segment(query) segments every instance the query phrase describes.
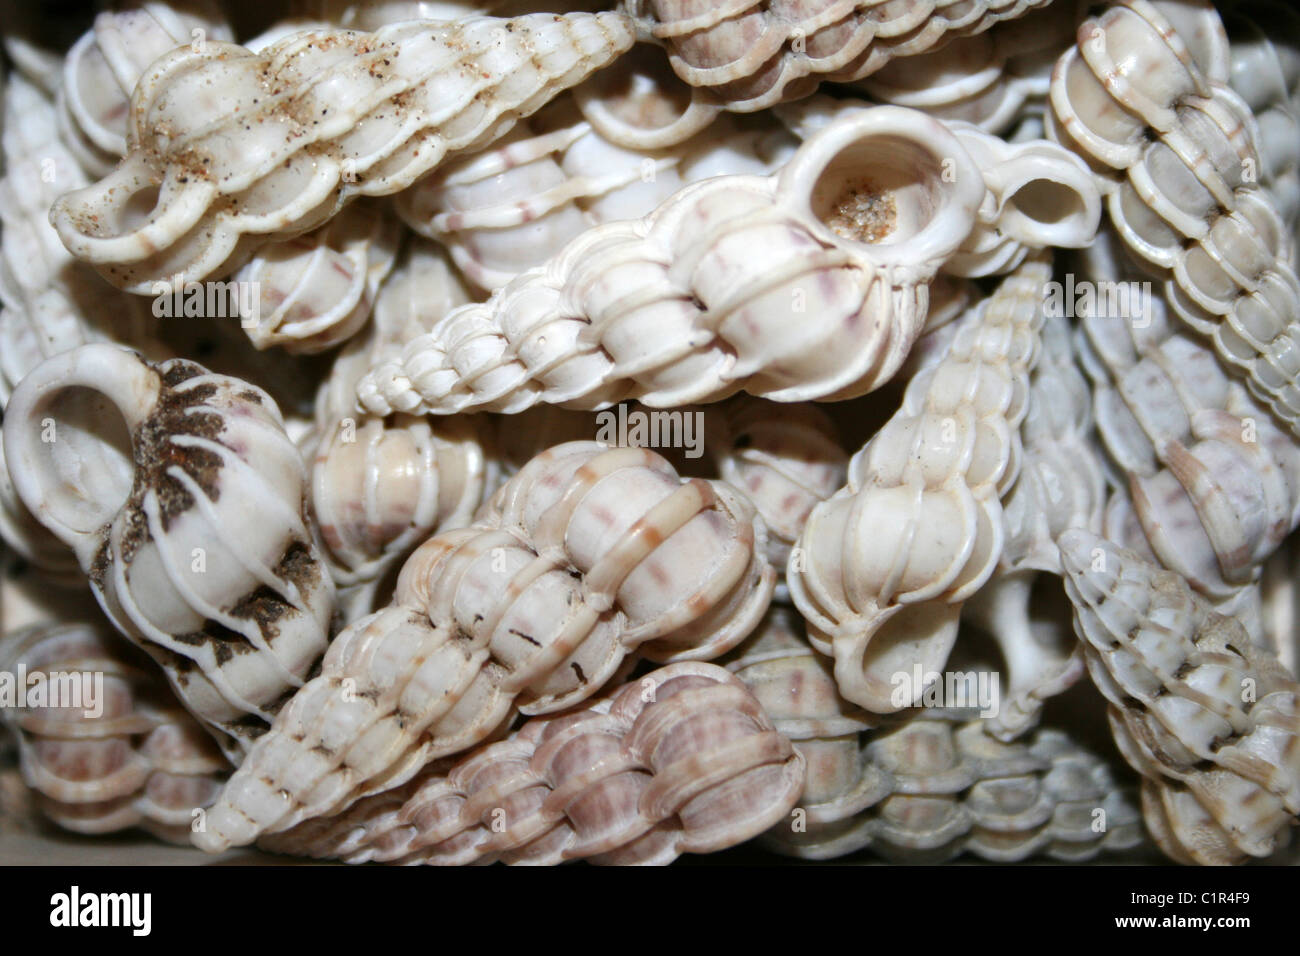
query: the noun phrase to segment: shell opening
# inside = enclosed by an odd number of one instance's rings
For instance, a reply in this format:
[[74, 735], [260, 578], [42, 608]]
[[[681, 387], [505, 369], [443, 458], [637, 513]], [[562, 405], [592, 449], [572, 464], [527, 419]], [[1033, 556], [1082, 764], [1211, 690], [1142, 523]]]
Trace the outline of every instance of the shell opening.
[[[1013, 212], [1027, 221], [1024, 225], [1032, 230], [1034, 226], [1054, 234], [1063, 230], [1072, 230], [1076, 223], [1080, 224], [1080, 229], [1086, 233], [1085, 224], [1092, 218], [1087, 203], [1079, 191], [1069, 184], [1045, 179], [1035, 179], [1027, 182], [1009, 197], [1004, 207], [1004, 212]], [[1067, 238], [1059, 235], [1058, 240]]]

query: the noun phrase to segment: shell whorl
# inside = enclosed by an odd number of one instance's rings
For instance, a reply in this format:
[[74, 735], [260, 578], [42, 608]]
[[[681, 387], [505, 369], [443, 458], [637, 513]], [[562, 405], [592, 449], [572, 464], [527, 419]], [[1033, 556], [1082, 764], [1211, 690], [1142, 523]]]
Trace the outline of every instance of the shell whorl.
[[[258, 52], [216, 41], [178, 49], [154, 62], [132, 94], [128, 156], [107, 178], [61, 198], [50, 217], [66, 246], [117, 286], [143, 293], [157, 280], [197, 280], [239, 264], [259, 241], [293, 235], [323, 223], [352, 198], [399, 192], [453, 153], [486, 145], [563, 89], [573, 85], [632, 45], [631, 22], [617, 13], [528, 16], [509, 20], [473, 16], [455, 22], [413, 21], [388, 25], [371, 34], [329, 28], [292, 34]], [[237, 129], [241, 149], [227, 148]]]
[[1088, 666], [1095, 682], [1110, 702], [1111, 726], [1123, 756], [1144, 777], [1143, 808], [1149, 830], [1165, 852], [1179, 862], [1224, 864], [1271, 853], [1300, 808], [1300, 686], [1268, 651], [1252, 645], [1240, 623], [1213, 611], [1178, 574], [1149, 565], [1136, 554], [1083, 531], [1069, 531], [1059, 539], [1078, 633], [1085, 643]]
[[302, 683], [324, 651], [334, 603], [334, 589], [304, 518], [305, 468], [273, 402], [261, 389], [178, 358], [154, 366], [128, 350], [106, 344], [82, 346], [48, 359], [19, 384], [6, 410], [5, 454], [18, 495], [35, 516], [74, 550], [97, 598], [118, 629], [161, 663], [184, 705], [210, 725], [231, 760], [237, 763], [253, 737], [267, 728], [276, 709]]
[[632, 396], [655, 406], [719, 400], [741, 389], [781, 401], [856, 396], [879, 386], [893, 376], [925, 322], [928, 282], [969, 232], [985, 190], [979, 171], [953, 136], [937, 122], [914, 111], [877, 106], [822, 128], [774, 177], [722, 176], [685, 187], [643, 220], [609, 223], [587, 230], [543, 266], [523, 272], [485, 302], [452, 311], [430, 333], [409, 343], [399, 360], [376, 366], [357, 389], [362, 407], [376, 415], [395, 411], [451, 413], [473, 408], [514, 413], [540, 402], [597, 409]]
[[819, 651], [834, 655], [839, 689], [846, 698], [874, 712], [889, 713], [914, 704], [922, 688], [913, 688], [912, 699], [900, 700], [891, 685], [891, 674], [910, 671], [916, 661], [929, 673], [943, 666], [955, 639], [961, 604], [985, 584], [1000, 559], [1004, 538], [1001, 498], [1016, 481], [1021, 459], [1020, 425], [1026, 413], [1030, 373], [1038, 357], [1045, 285], [1052, 272], [1047, 261], [1033, 258], [1004, 280], [996, 292], [960, 321], [944, 357], [911, 378], [901, 410], [851, 460], [847, 485], [812, 511], [786, 570], [791, 596], [810, 625], [810, 638]]
[[[26, 785], [39, 794], [37, 804], [44, 815], [64, 829], [86, 834], [101, 834], [140, 826], [168, 842], [187, 843], [195, 811], [212, 804], [230, 768], [201, 726], [176, 704], [160, 678], [136, 663], [116, 641], [88, 624], [45, 624], [8, 632], [0, 640], [0, 670], [27, 675], [28, 706], [0, 710], [19, 742], [19, 762]], [[32, 701], [37, 686], [30, 679], [40, 673], [48, 693], [39, 704]], [[75, 685], [80, 688], [79, 700], [64, 700], [62, 695]]]
[[514, 864], [552, 864], [581, 859], [605, 865], [667, 864], [683, 853], [710, 853], [749, 839], [789, 812], [803, 784], [804, 760], [776, 730], [756, 700], [734, 676], [711, 664], [679, 663], [654, 671], [601, 701], [556, 717], [530, 720], [505, 740], [478, 748], [446, 766], [432, 767], [398, 790], [366, 799], [339, 817], [310, 822], [262, 841], [264, 848], [300, 855], [341, 858], [349, 862], [377, 861], [455, 865], [501, 861]]
[[1209, 2], [1176, 4], [1165, 0], [1122, 0], [1080, 27], [1077, 44], [1060, 56], [1053, 73], [1049, 132], [1094, 164], [1111, 219], [1128, 249], [1162, 275], [1169, 306], [1194, 329], [1212, 339], [1218, 358], [1244, 377], [1252, 393], [1289, 428], [1300, 435], [1300, 283], [1289, 261], [1293, 242], [1272, 200], [1260, 184], [1259, 129], [1249, 106], [1226, 85], [1229, 64], [1228, 41], [1221, 22]]
[[398, 580], [394, 604], [344, 629], [324, 658], [322, 672], [290, 701], [234, 777], [194, 842], [208, 850], [254, 841], [261, 833], [282, 831], [307, 819], [341, 811], [357, 799], [401, 785], [432, 760], [466, 749], [484, 740], [517, 710], [530, 714], [554, 711], [589, 698], [610, 680], [632, 650], [662, 663], [716, 657], [740, 641], [759, 621], [771, 597], [774, 573], [761, 556], [761, 530], [747, 501], [723, 484], [681, 480], [663, 458], [641, 449], [609, 449], [582, 441], [560, 446], [534, 459], [502, 488], [474, 525], [433, 536], [406, 561]]

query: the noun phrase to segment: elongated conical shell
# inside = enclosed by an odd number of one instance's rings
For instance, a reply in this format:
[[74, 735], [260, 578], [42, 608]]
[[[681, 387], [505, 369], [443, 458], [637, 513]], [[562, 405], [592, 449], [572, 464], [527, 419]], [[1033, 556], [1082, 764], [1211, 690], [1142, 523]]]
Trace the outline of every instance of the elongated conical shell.
[[0, 668], [12, 679], [21, 674], [23, 702], [7, 701], [0, 714], [19, 739], [20, 764], [26, 784], [39, 794], [38, 804], [44, 815], [63, 828], [85, 834], [101, 834], [139, 826], [170, 842], [188, 843], [191, 823], [215, 798], [230, 767], [207, 734], [171, 697], [159, 674], [141, 669], [129, 648], [88, 624], [50, 624], [11, 631], [0, 637]]
[[272, 399], [258, 388], [178, 358], [153, 366], [126, 349], [97, 343], [49, 358], [22, 381], [6, 408], [5, 455], [17, 493], [33, 514], [74, 550], [96, 596], [117, 627], [161, 663], [184, 705], [210, 725], [233, 763], [311, 671], [325, 649], [334, 600], [333, 587], [304, 518], [305, 469]]
[[925, 323], [928, 281], [968, 234], [986, 187], [962, 146], [940, 124], [914, 111], [880, 106], [845, 117], [814, 134], [775, 177], [721, 176], [682, 189], [642, 221], [608, 223], [584, 232], [544, 266], [526, 271], [483, 303], [460, 308], [406, 347], [400, 360], [379, 365], [361, 384], [358, 395], [365, 410], [450, 413], [474, 408], [515, 413], [539, 401], [595, 409], [632, 396], [653, 407], [719, 400], [741, 389], [781, 401], [860, 395], [892, 377]]
[[196, 280], [234, 267], [265, 239], [293, 235], [323, 223], [353, 197], [399, 192], [454, 152], [481, 147], [509, 130], [511, 125], [628, 48], [633, 40], [630, 22], [620, 14], [602, 13], [396, 23], [369, 34], [326, 29], [293, 34], [259, 52], [216, 41], [178, 49], [156, 61], [141, 79], [132, 97], [128, 155], [116, 170], [96, 184], [63, 197], [52, 210], [52, 222], [69, 249], [119, 287], [142, 293], [159, 280]]
[[1060, 538], [1069, 594], [1075, 606], [1077, 632], [1086, 644], [1089, 672], [1111, 704], [1111, 725], [1122, 754], [1145, 778], [1143, 805], [1148, 827], [1164, 851], [1180, 863], [1225, 864], [1270, 854], [1300, 809], [1300, 686], [1268, 651], [1253, 646], [1239, 623], [1212, 610], [1178, 574], [1150, 566], [1135, 554], [1085, 532], [1072, 530]]
[[991, 297], [961, 320], [944, 359], [916, 374], [909, 384], [902, 408], [851, 461], [847, 486], [812, 511], [786, 570], [791, 597], [809, 622], [813, 646], [835, 657], [839, 691], [848, 699], [874, 712], [889, 713], [914, 704], [922, 689], [913, 687], [910, 699], [901, 699], [891, 679], [895, 672], [910, 673], [915, 663], [926, 673], [939, 671], [954, 643], [961, 604], [988, 580], [1000, 557], [1004, 539], [1001, 499], [1017, 478], [1021, 452], [1019, 426], [1026, 412], [1030, 373], [1037, 359], [1045, 285], [1051, 273], [1046, 260], [1030, 260], [1007, 279]]
[[281, 831], [313, 817], [340, 812], [359, 798], [401, 785], [431, 761], [481, 743], [515, 712], [547, 713], [584, 701], [612, 679], [631, 650], [663, 662], [719, 656], [755, 627], [770, 599], [775, 574], [762, 558], [753, 508], [725, 484], [681, 480], [663, 458], [642, 449], [612, 449], [575, 441], [538, 456], [501, 489], [478, 523], [432, 537], [407, 560], [397, 583], [394, 604], [349, 626], [332, 644], [320, 671], [280, 712], [270, 733], [258, 742], [194, 839], [208, 851], [251, 842], [263, 833]]

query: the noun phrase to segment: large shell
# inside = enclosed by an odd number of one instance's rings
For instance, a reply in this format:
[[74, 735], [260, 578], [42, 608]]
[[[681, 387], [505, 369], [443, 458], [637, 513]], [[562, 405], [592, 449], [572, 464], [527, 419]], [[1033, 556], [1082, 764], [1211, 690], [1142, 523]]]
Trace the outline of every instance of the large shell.
[[752, 0], [723, 4], [717, 0], [624, 0], [624, 7], [638, 17], [641, 33], [667, 46], [674, 71], [688, 84], [706, 90], [727, 109], [749, 112], [810, 94], [821, 81], [854, 81], [879, 69], [894, 57], [922, 54], [950, 37], [981, 32], [1000, 20], [1018, 17], [1049, 0], [922, 0], [900, 4], [882, 0], [791, 2], [768, 4]]
[[787, 581], [792, 597], [810, 625], [810, 637], [817, 650], [835, 656], [837, 682], [844, 697], [874, 712], [890, 713], [916, 703], [923, 688], [899, 695], [891, 677], [919, 665], [926, 674], [941, 670], [955, 641], [961, 604], [986, 583], [1001, 556], [1004, 534], [1001, 499], [1017, 479], [1021, 453], [1019, 428], [1026, 412], [1030, 373], [1036, 361], [1049, 263], [1034, 258], [1006, 279], [995, 293], [960, 321], [944, 359], [918, 372], [909, 383], [902, 408], [852, 459], [847, 486], [812, 511], [788, 566]]
[[1225, 84], [1228, 69], [1227, 36], [1210, 4], [1151, 0], [1124, 0], [1080, 27], [1078, 43], [1062, 54], [1052, 74], [1050, 128], [1053, 137], [1095, 162], [1110, 218], [1128, 248], [1163, 275], [1168, 305], [1197, 331], [1212, 338], [1220, 359], [1244, 375], [1254, 395], [1300, 435], [1300, 283], [1289, 262], [1293, 241], [1269, 195], [1261, 188], [1257, 125], [1247, 104]]
[[27, 706], [0, 709], [0, 715], [19, 738], [22, 777], [37, 794], [40, 811], [60, 827], [83, 834], [102, 834], [139, 826], [170, 842], [187, 843], [196, 812], [213, 802], [230, 767], [200, 725], [177, 705], [158, 676], [140, 669], [123, 646], [87, 624], [49, 624], [9, 632], [0, 639], [0, 671], [24, 683]]
[[259, 350], [278, 345], [295, 354], [311, 354], [330, 349], [354, 335], [368, 321], [378, 289], [394, 264], [400, 237], [398, 223], [379, 201], [361, 201], [347, 207], [327, 224], [298, 238], [268, 244], [234, 274], [234, 282], [248, 285], [252, 293], [252, 313], [241, 313], [241, 325]]
[[568, 97], [555, 101], [487, 149], [447, 164], [397, 197], [398, 210], [418, 233], [444, 241], [460, 269], [472, 281], [488, 291], [500, 288], [524, 270], [543, 264], [588, 227], [610, 221], [641, 218], [686, 184], [712, 176], [730, 174], [769, 175], [790, 157], [795, 144], [777, 128], [720, 121], [677, 146], [654, 150], [630, 150], [611, 142], [581, 115]]
[[979, 171], [957, 140], [937, 122], [914, 111], [879, 106], [846, 117], [813, 134], [776, 177], [722, 176], [691, 185], [677, 193], [643, 221], [609, 223], [587, 230], [544, 266], [524, 272], [483, 304], [460, 308], [406, 347], [400, 361], [381, 364], [364, 380], [358, 391], [363, 407], [376, 413], [430, 411], [448, 413], [471, 408], [516, 412], [540, 401], [596, 409], [631, 396], [656, 406], [715, 401], [741, 389], [782, 401], [861, 395], [892, 377], [925, 323], [928, 281], [969, 232], [985, 190]]
[[555, 718], [530, 720], [505, 740], [472, 751], [447, 768], [430, 768], [398, 791], [361, 801], [339, 817], [313, 821], [261, 841], [266, 848], [300, 855], [343, 858], [349, 862], [383, 861], [436, 864], [503, 862], [540, 865], [583, 859], [599, 865], [667, 864], [682, 853], [710, 853], [749, 839], [788, 814], [803, 786], [804, 762], [741, 682], [712, 664], [676, 663], [650, 673], [609, 698]]
[[[330, 29], [293, 34], [258, 53], [230, 44], [212, 42], [178, 49], [156, 61], [139, 82], [132, 99], [130, 151], [112, 175], [60, 199], [51, 219], [67, 247], [118, 286], [143, 293], [156, 281], [197, 280], [237, 265], [260, 241], [299, 233], [323, 223], [353, 197], [398, 192], [454, 152], [485, 146], [555, 95], [626, 50], [633, 40], [629, 20], [617, 14], [536, 15], [507, 21], [475, 16], [454, 22], [414, 21], [387, 26], [371, 34]], [[473, 61], [475, 68], [449, 69], [449, 63]]]
[[1085, 532], [1069, 531], [1059, 539], [1079, 636], [1086, 643], [1089, 672], [1111, 704], [1111, 725], [1122, 754], [1144, 776], [1143, 811], [1151, 835], [1168, 855], [1182, 863], [1225, 864], [1271, 854], [1300, 809], [1300, 686], [1268, 651], [1253, 646], [1239, 623], [1212, 610], [1178, 574], [1153, 567], [1133, 553]]
[[459, 752], [485, 739], [517, 709], [532, 714], [558, 710], [588, 698], [612, 678], [630, 650], [661, 661], [716, 657], [737, 643], [756, 625], [770, 599], [774, 575], [755, 546], [762, 533], [747, 502], [727, 485], [681, 480], [663, 458], [641, 449], [605, 449], [593, 443], [569, 443], [538, 456], [504, 487], [474, 526], [432, 537], [407, 560], [397, 584], [395, 604], [344, 629], [326, 654], [321, 673], [291, 700], [233, 778], [195, 842], [208, 851], [251, 842], [262, 833], [281, 831], [313, 817], [340, 811], [359, 798], [399, 786], [436, 757]]
[[1107, 765], [1058, 729], [1041, 729], [1024, 743], [1000, 744], [987, 737], [988, 721], [945, 710], [919, 710], [885, 723], [858, 710], [840, 698], [826, 661], [812, 651], [788, 616], [774, 608], [763, 626], [727, 657], [728, 667], [749, 686], [780, 732], [789, 737], [807, 764], [807, 779], [795, 813], [769, 830], [760, 840], [778, 853], [809, 859], [833, 859], [866, 848], [892, 859], [909, 862], [938, 862], [966, 852], [997, 862], [1020, 860], [1039, 854], [1070, 861], [1088, 860], [1101, 852], [1132, 848], [1140, 839], [1136, 802], [1113, 778]]
[[233, 763], [313, 668], [326, 647], [334, 590], [303, 516], [305, 471], [272, 400], [258, 388], [177, 358], [154, 367], [129, 350], [102, 344], [83, 346], [47, 360], [22, 381], [6, 408], [5, 454], [18, 495], [37, 518], [74, 549], [96, 595], [115, 625], [162, 664], [185, 706], [210, 725]]

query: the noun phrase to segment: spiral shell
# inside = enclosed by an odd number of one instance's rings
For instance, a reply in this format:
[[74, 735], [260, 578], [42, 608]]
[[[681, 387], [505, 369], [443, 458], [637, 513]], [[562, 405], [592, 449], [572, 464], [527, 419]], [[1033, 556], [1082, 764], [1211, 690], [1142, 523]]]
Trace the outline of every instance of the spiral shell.
[[720, 668], [702, 663], [676, 663], [650, 673], [608, 698], [555, 718], [530, 720], [505, 740], [476, 749], [446, 768], [430, 768], [399, 790], [361, 801], [339, 817], [313, 821], [261, 841], [266, 848], [299, 855], [343, 858], [349, 862], [384, 861], [448, 865], [497, 861], [544, 866], [582, 858], [599, 865], [667, 864], [683, 853], [709, 853], [746, 841], [789, 813], [803, 784], [804, 762], [741, 683]]
[[233, 778], [195, 842], [209, 851], [251, 842], [263, 833], [283, 831], [309, 818], [340, 812], [359, 798], [400, 786], [432, 760], [480, 743], [516, 711], [535, 715], [579, 703], [608, 683], [631, 650], [665, 662], [718, 656], [753, 629], [769, 602], [774, 577], [755, 543], [762, 535], [747, 501], [723, 484], [680, 480], [666, 461], [643, 449], [604, 449], [593, 443], [570, 443], [539, 456], [505, 485], [475, 525], [434, 536], [409, 558], [398, 580], [394, 604], [349, 626], [332, 644], [319, 675], [291, 700]]
[[1062, 54], [1053, 72], [1049, 129], [1054, 138], [1095, 162], [1110, 218], [1128, 248], [1162, 274], [1168, 305], [1197, 331], [1212, 338], [1218, 357], [1245, 377], [1253, 394], [1293, 431], [1300, 432], [1300, 283], [1289, 262], [1293, 243], [1270, 197], [1259, 185], [1258, 127], [1248, 105], [1225, 84], [1229, 61], [1226, 35], [1214, 9], [1206, 3], [1174, 3], [1169, 0], [1124, 0], [1080, 27], [1078, 44]]
[[1300, 809], [1300, 686], [1269, 652], [1253, 646], [1239, 623], [1212, 610], [1178, 574], [1153, 567], [1133, 553], [1085, 532], [1072, 530], [1060, 538], [1068, 591], [1075, 606], [1077, 632], [1084, 642], [1092, 678], [1110, 702], [1111, 725], [1122, 754], [1144, 778], [1143, 813], [1153, 838], [1170, 857], [1182, 863], [1226, 864], [1271, 854]]
[[969, 231], [985, 186], [964, 149], [940, 124], [914, 111], [879, 106], [836, 121], [810, 138], [776, 177], [721, 176], [685, 187], [641, 221], [608, 223], [585, 231], [544, 266], [526, 271], [483, 303], [453, 311], [429, 334], [410, 341], [399, 361], [380, 364], [357, 389], [362, 406], [372, 413], [458, 412], [472, 407], [514, 413], [540, 401], [596, 409], [632, 396], [653, 407], [719, 400], [740, 389], [781, 401], [859, 395], [882, 384], [896, 371], [925, 322], [928, 281]]
[[98, 343], [59, 354], [39, 366], [16, 388], [6, 411], [5, 454], [18, 495], [35, 516], [74, 550], [96, 596], [116, 626], [164, 666], [181, 702], [210, 726], [233, 763], [309, 673], [324, 651], [334, 600], [333, 588], [303, 517], [305, 471], [272, 400], [258, 388], [178, 358], [153, 366], [125, 349]]
[[674, 72], [689, 85], [705, 90], [725, 108], [747, 113], [810, 94], [821, 81], [841, 82], [855, 80], [882, 68], [891, 58], [924, 53], [950, 37], [981, 32], [1000, 20], [1018, 17], [1049, 0], [927, 0], [897, 5], [884, 0], [767, 4], [749, 0], [738, 3], [720, 3], [713, 0], [625, 0], [624, 6], [638, 19], [642, 34], [667, 46]]
[[454, 22], [418, 21], [394, 24], [369, 34], [330, 29], [293, 34], [258, 53], [217, 41], [178, 49], [154, 62], [133, 93], [129, 153], [115, 171], [97, 183], [60, 198], [50, 217], [67, 248], [121, 288], [143, 293], [159, 280], [195, 280], [236, 267], [260, 241], [297, 234], [324, 223], [352, 198], [397, 193], [453, 153], [481, 147], [508, 131], [511, 125], [631, 46], [631, 24], [619, 14], [535, 15], [507, 21], [475, 16]]
[[[158, 678], [140, 669], [115, 641], [87, 624], [49, 624], [6, 633], [0, 640], [0, 672], [25, 675], [27, 706], [0, 710], [7, 724], [18, 735], [23, 779], [38, 795], [37, 804], [45, 816], [66, 830], [98, 835], [139, 826], [172, 843], [188, 843], [195, 810], [211, 804], [230, 768], [201, 726], [179, 707]], [[66, 701], [62, 695], [76, 686], [85, 694], [73, 693]], [[33, 699], [37, 688], [46, 690], [39, 702]], [[44, 680], [31, 682], [38, 673]]]
[[992, 296], [960, 321], [945, 359], [917, 373], [909, 383], [902, 408], [850, 462], [848, 485], [812, 510], [786, 571], [791, 596], [810, 626], [810, 638], [817, 650], [835, 656], [835, 674], [842, 696], [874, 712], [889, 713], [914, 704], [922, 689], [913, 687], [910, 699], [900, 700], [890, 676], [918, 663], [926, 673], [940, 670], [955, 641], [961, 604], [985, 584], [1000, 559], [1004, 541], [1001, 499], [1017, 479], [1021, 453], [1019, 427], [1026, 413], [1030, 373], [1037, 359], [1045, 286], [1052, 273], [1048, 262], [1034, 258], [1006, 279]]
[[373, 201], [352, 203], [327, 224], [298, 238], [265, 244], [253, 258], [235, 273], [234, 281], [250, 285], [255, 295], [252, 314], [241, 314], [241, 325], [258, 349], [280, 345], [292, 354], [312, 354], [334, 347], [354, 335], [369, 318], [378, 289], [394, 264], [400, 237], [398, 225], [386, 208]]

